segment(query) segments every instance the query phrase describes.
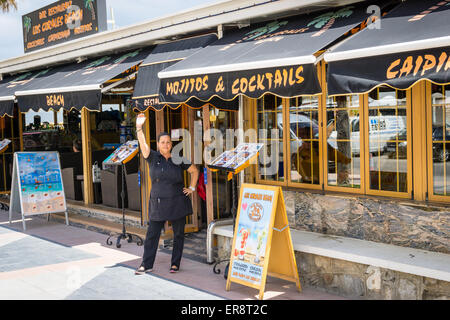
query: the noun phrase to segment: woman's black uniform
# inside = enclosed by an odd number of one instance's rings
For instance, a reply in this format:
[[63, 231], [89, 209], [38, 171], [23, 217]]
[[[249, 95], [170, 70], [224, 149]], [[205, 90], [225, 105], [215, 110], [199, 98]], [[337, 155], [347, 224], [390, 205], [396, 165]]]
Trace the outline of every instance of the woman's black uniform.
[[152, 186], [149, 203], [149, 225], [144, 245], [143, 266], [147, 269], [152, 269], [157, 250], [161, 231], [166, 221], [171, 222], [174, 235], [174, 239], [171, 265], [175, 265], [179, 269], [184, 243], [184, 237], [185, 217], [193, 212], [190, 198], [183, 193], [184, 184], [183, 171], [188, 169], [192, 165], [183, 157], [183, 163], [177, 165], [172, 162], [172, 158], [167, 159], [157, 151], [151, 150], [147, 159], [149, 164], [151, 181]]

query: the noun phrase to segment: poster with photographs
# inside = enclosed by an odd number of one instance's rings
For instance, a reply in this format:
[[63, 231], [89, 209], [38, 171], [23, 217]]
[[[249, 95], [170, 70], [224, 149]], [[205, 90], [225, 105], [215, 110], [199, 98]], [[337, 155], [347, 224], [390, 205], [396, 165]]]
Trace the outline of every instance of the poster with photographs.
[[232, 150], [226, 151], [217, 157], [208, 167], [215, 169], [220, 169], [228, 171], [235, 171], [253, 157], [258, 154], [262, 147], [264, 143], [242, 143]]
[[129, 161], [130, 160], [137, 154], [139, 145], [137, 140], [131, 140], [133, 141], [128, 141], [119, 147], [109, 156], [103, 161], [103, 165], [120, 165]]
[[233, 261], [231, 265], [231, 276], [254, 284], [260, 284], [262, 279], [267, 243], [275, 196], [275, 191], [271, 190], [265, 190], [245, 187], [242, 194], [239, 218], [237, 222], [237, 232], [232, 253], [233, 257]]

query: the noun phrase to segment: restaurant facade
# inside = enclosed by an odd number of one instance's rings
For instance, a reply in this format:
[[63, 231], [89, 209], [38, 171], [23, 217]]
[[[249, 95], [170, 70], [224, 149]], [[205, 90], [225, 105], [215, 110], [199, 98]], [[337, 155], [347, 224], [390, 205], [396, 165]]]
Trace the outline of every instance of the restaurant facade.
[[[301, 231], [423, 250], [444, 256], [450, 254], [450, 42], [449, 35], [450, 1], [310, 1], [302, 4], [294, 1], [227, 1], [116, 31], [102, 32], [0, 62], [0, 104], [2, 137], [13, 141], [2, 156], [0, 187], [2, 193], [9, 194], [13, 154], [17, 151], [51, 150], [60, 152], [66, 196], [74, 214], [100, 207], [103, 211], [124, 206], [139, 220], [139, 227], [145, 230], [151, 184], [147, 165], [140, 154], [125, 167], [127, 197], [124, 204], [120, 200], [121, 185], [119, 168], [103, 168], [100, 163], [121, 143], [135, 139], [134, 118], [141, 112], [147, 116], [144, 131], [152, 148], [156, 148], [156, 135], [163, 130], [169, 132], [183, 154], [198, 165], [202, 174], [197, 192], [192, 198], [194, 214], [188, 218], [186, 232], [198, 232], [212, 222], [232, 217], [232, 187], [224, 173], [207, 169], [210, 159], [242, 142], [265, 143], [257, 161], [238, 175], [238, 185], [243, 182], [281, 186], [291, 229]], [[345, 271], [340, 270], [335, 259], [297, 251], [301, 281], [333, 291], [370, 298], [390, 298], [382, 285], [374, 294], [366, 283], [371, 274], [358, 277], [356, 270], [369, 263], [348, 264]], [[396, 273], [393, 281], [391, 271], [382, 269], [380, 278], [396, 290], [392, 298], [450, 298], [450, 287], [446, 275], [434, 278], [420, 273], [405, 276]], [[413, 283], [411, 292], [402, 297], [398, 290], [405, 283]], [[75, 150], [75, 140], [81, 141], [81, 150]], [[92, 166], [100, 166], [100, 178]], [[347, 280], [338, 281], [343, 274]]]

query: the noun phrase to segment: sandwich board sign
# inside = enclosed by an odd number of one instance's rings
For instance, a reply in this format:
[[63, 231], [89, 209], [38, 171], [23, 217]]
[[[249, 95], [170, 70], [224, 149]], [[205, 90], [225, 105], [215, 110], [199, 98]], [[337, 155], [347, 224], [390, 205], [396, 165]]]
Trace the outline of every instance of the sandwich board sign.
[[301, 288], [285, 206], [283, 195], [280, 187], [251, 184], [242, 184], [239, 200], [239, 204], [236, 222], [226, 288], [228, 292], [232, 282], [248, 286], [259, 290], [259, 300], [263, 299], [267, 275], [294, 282], [300, 292]]
[[13, 173], [11, 187], [11, 194], [9, 216], [9, 223], [11, 223], [12, 213], [17, 212], [22, 214], [23, 229], [26, 230], [25, 217], [35, 215], [65, 212], [66, 223], [68, 226], [68, 216], [59, 158], [59, 152], [14, 152]]

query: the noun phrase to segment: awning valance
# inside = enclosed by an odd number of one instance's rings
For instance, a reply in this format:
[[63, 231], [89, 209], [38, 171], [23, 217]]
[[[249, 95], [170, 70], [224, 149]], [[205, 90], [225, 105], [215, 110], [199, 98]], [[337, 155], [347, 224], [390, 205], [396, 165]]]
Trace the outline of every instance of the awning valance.
[[[134, 90], [133, 97], [135, 108], [140, 111], [144, 111], [150, 108], [157, 110], [161, 110], [166, 106], [173, 108], [179, 107], [180, 103], [171, 104], [159, 102], [160, 82], [158, 75], [159, 72], [183, 60], [197, 51], [205, 47], [217, 39], [217, 34], [208, 34], [205, 35], [178, 40], [157, 45], [143, 62], [140, 66]], [[238, 108], [238, 101], [226, 102], [219, 99], [215, 103], [218, 108], [222, 109], [233, 110]], [[196, 99], [192, 99], [185, 104], [192, 108], [199, 108], [206, 104]]]
[[117, 77], [131, 76], [137, 72], [137, 66], [149, 55], [150, 49], [137, 49], [135, 50], [118, 54], [102, 56], [79, 63], [74, 63], [43, 70], [40, 74], [21, 86], [16, 87], [15, 95], [21, 112], [25, 112], [31, 109], [37, 112], [39, 109], [48, 110], [51, 108], [55, 110], [62, 108], [69, 110], [73, 108], [80, 110], [84, 108], [91, 110], [99, 110], [101, 102], [102, 92], [106, 91], [116, 83], [124, 79], [120, 79]]
[[325, 61], [328, 62], [327, 81], [329, 95], [335, 95], [367, 92], [380, 85], [387, 85], [399, 89], [407, 89], [418, 81], [426, 79], [439, 84], [450, 83], [450, 0], [432, 1], [406, 0], [384, 16], [374, 28], [367, 28], [353, 36], [324, 55]]
[[367, 4], [346, 6], [253, 25], [230, 33], [187, 58], [159, 72], [161, 80], [160, 93], [160, 101], [169, 103], [184, 102], [194, 97], [207, 102], [214, 96], [226, 100], [231, 100], [242, 94], [255, 99], [269, 92], [284, 97], [320, 94], [321, 90], [315, 68], [316, 54], [366, 19]]

